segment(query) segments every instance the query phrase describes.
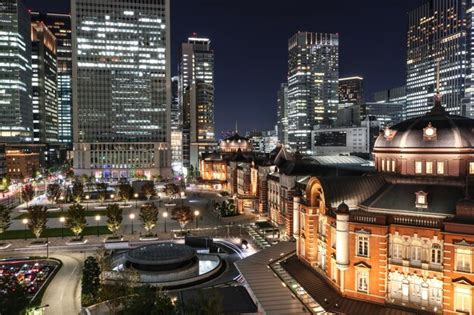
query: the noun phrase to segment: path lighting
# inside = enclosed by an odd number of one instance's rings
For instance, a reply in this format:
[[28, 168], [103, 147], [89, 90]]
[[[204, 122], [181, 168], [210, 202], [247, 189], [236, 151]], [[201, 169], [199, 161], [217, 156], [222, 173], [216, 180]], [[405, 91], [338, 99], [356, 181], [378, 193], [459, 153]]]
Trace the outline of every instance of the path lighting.
[[101, 216], [100, 215], [96, 215], [95, 218], [97, 230], [97, 235], [99, 238], [100, 234], [99, 223], [101, 219]]

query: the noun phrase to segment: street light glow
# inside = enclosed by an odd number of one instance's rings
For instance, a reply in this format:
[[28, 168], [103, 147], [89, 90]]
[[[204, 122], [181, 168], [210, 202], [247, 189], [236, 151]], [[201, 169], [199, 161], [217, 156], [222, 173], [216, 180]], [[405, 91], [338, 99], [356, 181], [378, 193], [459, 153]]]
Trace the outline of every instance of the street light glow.
[[165, 212], [161, 215], [165, 218], [169, 217], [168, 216], [168, 212]]
[[135, 220], [135, 214], [133, 213], [132, 212], [129, 216], [129, 218], [133, 220], [134, 218]]
[[199, 216], [200, 215], [200, 211], [199, 210], [195, 210], [194, 213], [195, 216]]
[[101, 217], [100, 215], [96, 215], [95, 218], [96, 221], [100, 221]]
[[28, 219], [26, 218], [25, 217], [22, 221], [23, 224], [27, 224], [28, 223]]
[[60, 217], [59, 220], [62, 224], [63, 223], [65, 222], [65, 217]]

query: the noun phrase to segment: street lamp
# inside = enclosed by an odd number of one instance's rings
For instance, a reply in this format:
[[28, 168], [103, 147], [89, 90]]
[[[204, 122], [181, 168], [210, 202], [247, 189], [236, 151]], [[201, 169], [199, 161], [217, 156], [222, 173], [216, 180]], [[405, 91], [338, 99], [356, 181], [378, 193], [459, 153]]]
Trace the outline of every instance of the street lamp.
[[195, 210], [194, 213], [196, 226], [196, 230], [198, 227], [198, 217], [200, 214], [199, 210]]
[[167, 224], [166, 226], [167, 222], [168, 213], [166, 210], [162, 215], [164, 219], [164, 231], [166, 234], [167, 230]]
[[64, 225], [65, 221], [66, 221], [64, 216], [63, 216], [59, 218], [59, 222], [60, 221], [62, 226], [61, 229], [61, 238], [64, 238]]
[[99, 220], [100, 222], [101, 217], [100, 215], [96, 215], [95, 218], [97, 230], [97, 235], [99, 238], [100, 234], [99, 225]]
[[115, 197], [115, 195], [113, 194], [111, 194], [110, 197], [112, 200], [113, 201]]
[[136, 209], [138, 206], [138, 199], [139, 195], [140, 194], [136, 193], [135, 192], [134, 197], [136, 201]]
[[86, 205], [87, 209], [86, 209], [88, 212], [89, 208], [89, 203], [88, 202], [90, 198], [90, 195], [86, 195], [85, 197], [86, 201]]
[[22, 221], [22, 222], [24, 225], [24, 239], [27, 240], [27, 225], [29, 220], [26, 218], [25, 217]]
[[63, 207], [64, 197], [62, 194], [59, 198], [61, 205], [61, 211], [63, 211]]
[[133, 236], [134, 232], [134, 227], [133, 223], [134, 225], [135, 214], [133, 213], [132, 212], [129, 216], [129, 217], [131, 221], [131, 233]]

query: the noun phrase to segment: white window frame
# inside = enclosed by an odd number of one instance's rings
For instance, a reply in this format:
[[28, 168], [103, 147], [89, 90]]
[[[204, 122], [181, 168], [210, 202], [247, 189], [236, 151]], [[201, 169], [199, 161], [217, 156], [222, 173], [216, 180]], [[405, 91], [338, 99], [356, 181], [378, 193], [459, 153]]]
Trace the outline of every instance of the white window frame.
[[467, 314], [472, 314], [472, 289], [470, 288], [465, 287], [455, 286], [454, 291], [454, 301], [455, 311], [460, 312], [467, 312]]
[[456, 271], [465, 272], [469, 273], [472, 272], [472, 250], [469, 248], [456, 248], [455, 251], [455, 263]]
[[469, 167], [468, 171], [470, 175], [474, 175], [474, 162], [469, 162]]
[[357, 235], [356, 240], [356, 252], [357, 256], [362, 257], [369, 257], [370, 251], [370, 239], [369, 235], [363, 234], [359, 235]]
[[357, 268], [356, 271], [356, 291], [359, 292], [365, 293], [369, 293], [369, 282], [370, 284], [369, 275], [369, 270], [364, 268]]
[[400, 260], [404, 259], [403, 258], [403, 244], [398, 242], [395, 242], [393, 243], [392, 258]]
[[445, 173], [445, 162], [443, 161], [438, 161], [437, 164], [437, 174], [440, 175], [444, 175]]
[[433, 162], [431, 161], [426, 161], [425, 166], [425, 170], [426, 174], [433, 174]]
[[440, 244], [436, 243], [433, 243], [431, 247], [431, 253], [430, 262], [434, 264], [438, 264], [438, 265], [442, 263], [442, 247]]

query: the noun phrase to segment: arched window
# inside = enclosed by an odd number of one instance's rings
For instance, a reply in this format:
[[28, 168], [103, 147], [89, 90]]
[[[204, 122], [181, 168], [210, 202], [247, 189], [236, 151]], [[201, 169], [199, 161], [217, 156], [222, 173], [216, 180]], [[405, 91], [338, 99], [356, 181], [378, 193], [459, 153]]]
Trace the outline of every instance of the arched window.
[[442, 254], [441, 245], [436, 243], [434, 243], [431, 248], [431, 263], [437, 264], [441, 264], [442, 260]]

